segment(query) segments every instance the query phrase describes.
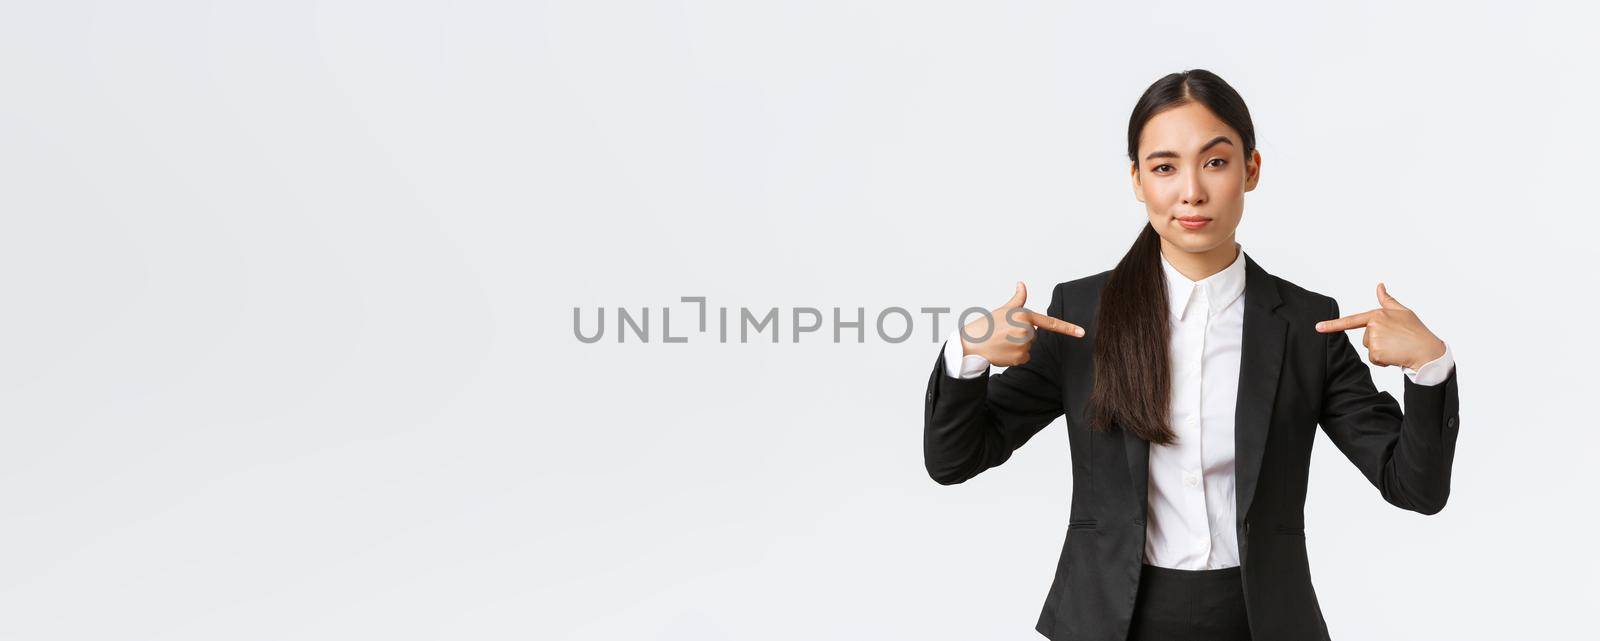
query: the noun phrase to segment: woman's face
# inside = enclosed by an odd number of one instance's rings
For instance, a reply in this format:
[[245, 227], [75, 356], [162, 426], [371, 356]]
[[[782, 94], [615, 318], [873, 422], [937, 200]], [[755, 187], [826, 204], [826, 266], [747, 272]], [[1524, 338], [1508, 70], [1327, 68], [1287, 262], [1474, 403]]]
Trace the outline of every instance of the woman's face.
[[[1232, 255], [1235, 231], [1241, 219], [1244, 202], [1243, 193], [1254, 189], [1259, 178], [1260, 154], [1255, 152], [1245, 159], [1239, 134], [1200, 103], [1192, 102], [1167, 110], [1151, 118], [1143, 127], [1137, 154], [1139, 161], [1132, 166], [1133, 190], [1137, 199], [1145, 204], [1151, 224], [1167, 245], [1192, 254], [1217, 250]], [[1186, 224], [1182, 219], [1208, 219], [1204, 222]]]

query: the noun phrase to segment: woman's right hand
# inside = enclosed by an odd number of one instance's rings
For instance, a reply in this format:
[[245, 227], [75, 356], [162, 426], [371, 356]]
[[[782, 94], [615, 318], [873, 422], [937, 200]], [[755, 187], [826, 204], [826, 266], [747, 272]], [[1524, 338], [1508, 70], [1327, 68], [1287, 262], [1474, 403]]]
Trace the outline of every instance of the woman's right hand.
[[[1036, 335], [1035, 327], [1080, 339], [1085, 331], [1077, 325], [1026, 309], [1026, 286], [1019, 281], [1013, 297], [1003, 305], [965, 325], [961, 334], [964, 355], [981, 355], [993, 365], [1002, 366], [1020, 365], [1028, 362], [1031, 345]], [[991, 323], [998, 324], [991, 332]]]

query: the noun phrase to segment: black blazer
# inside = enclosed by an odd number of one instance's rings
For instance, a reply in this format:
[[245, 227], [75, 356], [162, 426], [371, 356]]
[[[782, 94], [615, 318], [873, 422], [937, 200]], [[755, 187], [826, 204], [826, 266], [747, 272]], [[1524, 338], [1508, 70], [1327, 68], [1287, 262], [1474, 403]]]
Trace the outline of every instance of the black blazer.
[[[1345, 333], [1319, 334], [1314, 323], [1341, 316], [1336, 301], [1267, 273], [1246, 255], [1245, 309], [1236, 419], [1236, 525], [1245, 595], [1253, 639], [1258, 641], [1328, 639], [1328, 632], [1311, 583], [1305, 546], [1304, 509], [1310, 456], [1317, 424], [1391, 504], [1425, 514], [1435, 514], [1446, 504], [1458, 424], [1457, 382], [1454, 368], [1443, 383], [1427, 387], [1404, 380], [1405, 413], [1391, 395], [1375, 388], [1370, 372]], [[1047, 314], [1085, 327], [1083, 339], [1039, 331], [1027, 363], [965, 381], [946, 375], [942, 350], [927, 384], [923, 454], [929, 475], [940, 484], [958, 484], [1006, 461], [1014, 451], [1055, 418], [1065, 414], [1072, 461], [1072, 500], [1063, 549], [1035, 629], [1052, 640], [1125, 640], [1138, 588], [1147, 516], [1148, 443], [1121, 429], [1104, 432], [1088, 430], [1086, 408], [1094, 382], [1092, 361], [1099, 294], [1111, 271], [1056, 285]]]

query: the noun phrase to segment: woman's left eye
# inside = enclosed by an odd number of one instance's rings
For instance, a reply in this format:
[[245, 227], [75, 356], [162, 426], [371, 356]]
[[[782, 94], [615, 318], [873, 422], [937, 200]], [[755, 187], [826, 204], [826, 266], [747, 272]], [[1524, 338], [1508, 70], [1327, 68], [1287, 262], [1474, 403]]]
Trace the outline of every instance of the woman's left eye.
[[[1208, 166], [1221, 166], [1226, 164], [1226, 159], [1215, 158], [1208, 161]], [[1218, 163], [1214, 165], [1212, 163]]]

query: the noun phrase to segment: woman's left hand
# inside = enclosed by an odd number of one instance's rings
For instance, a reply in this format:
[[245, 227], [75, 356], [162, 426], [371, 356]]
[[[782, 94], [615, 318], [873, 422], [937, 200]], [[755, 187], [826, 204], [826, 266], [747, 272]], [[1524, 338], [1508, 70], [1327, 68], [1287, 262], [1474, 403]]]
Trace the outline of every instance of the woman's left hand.
[[1413, 312], [1387, 293], [1384, 284], [1380, 282], [1377, 287], [1377, 296], [1381, 307], [1372, 310], [1317, 323], [1317, 332], [1328, 333], [1364, 327], [1363, 345], [1368, 349], [1368, 358], [1373, 364], [1382, 366], [1399, 365], [1416, 370], [1445, 353], [1445, 344], [1427, 328]]

